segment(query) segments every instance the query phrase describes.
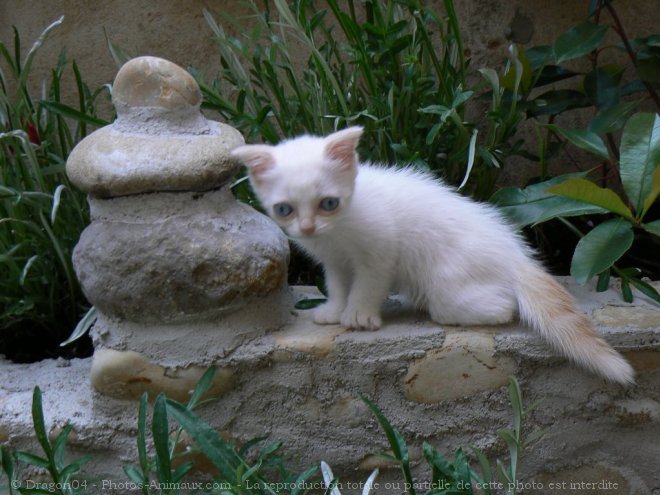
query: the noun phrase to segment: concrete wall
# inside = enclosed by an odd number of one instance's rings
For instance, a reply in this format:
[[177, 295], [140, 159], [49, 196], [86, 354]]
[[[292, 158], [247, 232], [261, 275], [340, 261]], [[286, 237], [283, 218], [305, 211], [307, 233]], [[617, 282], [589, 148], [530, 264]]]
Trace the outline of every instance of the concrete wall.
[[[104, 33], [104, 29], [112, 41], [134, 55], [150, 55], [162, 57], [184, 67], [188, 66], [218, 68], [217, 51], [211, 38], [212, 33], [202, 15], [203, 8], [215, 13], [225, 10], [233, 15], [242, 13], [240, 2], [223, 2], [211, 0], [114, 0], [110, 1], [52, 0], [3, 0], [0, 4], [0, 40], [7, 44], [13, 41], [12, 26], [16, 26], [21, 34], [26, 49], [45, 27], [61, 16], [65, 17], [63, 25], [54, 32], [51, 41], [44, 46], [35, 64], [36, 79], [46, 76], [46, 71], [54, 65], [61, 49], [66, 46], [70, 60], [75, 58], [91, 88], [112, 81], [117, 69], [107, 49]], [[529, 46], [547, 43], [568, 28], [585, 19], [588, 1], [561, 0], [550, 2], [539, 0], [511, 0], [503, 2], [495, 0], [457, 0], [455, 4], [468, 53], [473, 59], [472, 67], [498, 66], [505, 55], [509, 40]], [[653, 0], [617, 3], [616, 8], [631, 37], [646, 36], [657, 32], [657, 2]], [[603, 23], [611, 23], [609, 17], [603, 13]]]

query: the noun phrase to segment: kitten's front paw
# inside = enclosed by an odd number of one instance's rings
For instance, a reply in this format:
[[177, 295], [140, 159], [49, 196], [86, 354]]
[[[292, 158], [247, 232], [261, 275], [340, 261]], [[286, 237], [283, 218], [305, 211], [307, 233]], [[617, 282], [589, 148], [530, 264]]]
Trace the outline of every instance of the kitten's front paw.
[[325, 303], [313, 309], [313, 321], [318, 324], [325, 325], [338, 324], [340, 321], [340, 317], [342, 309], [331, 303]]
[[381, 327], [382, 321], [380, 315], [376, 312], [365, 311], [358, 309], [350, 308], [350, 307], [342, 313], [340, 322], [342, 326], [354, 329], [359, 329], [376, 330]]

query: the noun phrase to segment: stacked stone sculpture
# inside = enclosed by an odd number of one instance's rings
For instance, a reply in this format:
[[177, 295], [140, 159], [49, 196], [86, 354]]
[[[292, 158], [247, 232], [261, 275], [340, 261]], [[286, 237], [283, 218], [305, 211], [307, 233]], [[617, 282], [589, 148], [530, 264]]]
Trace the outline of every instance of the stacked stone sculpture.
[[[265, 216], [234, 199], [229, 184], [241, 166], [229, 153], [244, 142], [240, 133], [228, 125], [206, 119], [200, 112], [202, 97], [198, 84], [186, 71], [171, 62], [153, 57], [139, 57], [123, 65], [114, 82], [112, 100], [118, 114], [115, 122], [90, 134], [74, 148], [66, 165], [71, 182], [88, 194], [92, 222], [83, 232], [74, 252], [74, 266], [86, 297], [97, 308], [99, 316], [92, 332], [96, 343], [91, 382], [99, 392], [122, 398], [139, 396], [144, 390], [165, 391], [181, 398], [208, 365], [231, 354], [244, 341], [280, 327], [289, 316], [290, 304], [287, 286], [288, 242], [279, 229]], [[218, 373], [218, 387], [226, 387], [230, 377]]]

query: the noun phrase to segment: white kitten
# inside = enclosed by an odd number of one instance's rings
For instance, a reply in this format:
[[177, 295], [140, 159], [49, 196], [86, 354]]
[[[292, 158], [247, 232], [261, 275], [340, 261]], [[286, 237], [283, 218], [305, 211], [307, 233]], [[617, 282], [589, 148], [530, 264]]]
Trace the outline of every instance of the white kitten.
[[321, 324], [340, 324], [346, 327], [376, 329], [381, 326], [380, 308], [389, 291], [394, 289], [405, 293], [437, 323], [455, 325], [486, 325], [510, 322], [517, 314], [560, 353], [610, 380], [626, 384], [633, 382], [634, 372], [626, 360], [600, 338], [586, 317], [577, 311], [572, 297], [533, 260], [532, 253], [493, 207], [472, 201], [427, 175], [412, 169], [393, 169], [358, 163], [356, 148], [363, 130], [358, 127], [352, 127], [325, 137], [302, 136], [274, 146], [250, 145], [240, 147], [232, 152], [247, 165], [251, 182], [260, 201], [269, 214], [294, 241], [324, 265], [329, 301], [314, 310], [314, 322]]

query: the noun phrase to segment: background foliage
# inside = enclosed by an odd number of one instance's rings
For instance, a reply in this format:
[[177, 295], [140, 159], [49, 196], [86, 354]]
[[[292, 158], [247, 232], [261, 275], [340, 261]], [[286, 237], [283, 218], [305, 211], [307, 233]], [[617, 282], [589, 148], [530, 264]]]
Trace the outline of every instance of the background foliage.
[[72, 250], [89, 218], [85, 196], [70, 185], [64, 170], [66, 158], [75, 144], [86, 135], [91, 127], [105, 124], [95, 116], [95, 101], [107, 88], [91, 92], [82, 79], [75, 62], [71, 66], [76, 84], [79, 108], [75, 109], [62, 104], [61, 80], [67, 66], [66, 51], [62, 52], [39, 97], [30, 92], [29, 77], [33, 59], [51, 31], [62, 23], [60, 19], [47, 27], [23, 57], [20, 35], [14, 30], [13, 49], [0, 42], [0, 54], [8, 70], [0, 72], [0, 353], [10, 354], [18, 361], [54, 356], [59, 353], [58, 345], [71, 331], [89, 306], [82, 294], [71, 264]]

